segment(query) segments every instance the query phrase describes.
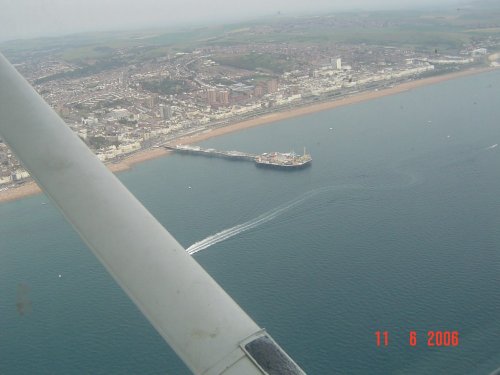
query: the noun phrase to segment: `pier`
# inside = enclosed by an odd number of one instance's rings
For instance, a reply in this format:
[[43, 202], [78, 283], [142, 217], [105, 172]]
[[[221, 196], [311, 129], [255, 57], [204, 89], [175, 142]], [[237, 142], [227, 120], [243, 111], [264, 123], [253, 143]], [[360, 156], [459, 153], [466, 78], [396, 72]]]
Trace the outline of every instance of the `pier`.
[[195, 154], [203, 156], [225, 158], [235, 160], [250, 161], [254, 162], [258, 155], [254, 154], [246, 153], [238, 151], [222, 151], [211, 148], [205, 149], [198, 146], [182, 145], [170, 146], [172, 145], [164, 145], [166, 149], [181, 153]]
[[260, 167], [271, 167], [285, 169], [293, 169], [305, 167], [311, 165], [312, 159], [310, 155], [305, 153], [305, 149], [303, 155], [298, 155], [294, 153], [280, 153], [276, 152], [260, 154], [254, 154], [237, 151], [223, 151], [210, 148], [205, 149], [199, 146], [183, 145], [164, 145], [165, 148], [174, 152], [191, 154], [209, 157], [215, 157], [224, 158], [232, 160], [249, 161], [253, 162]]

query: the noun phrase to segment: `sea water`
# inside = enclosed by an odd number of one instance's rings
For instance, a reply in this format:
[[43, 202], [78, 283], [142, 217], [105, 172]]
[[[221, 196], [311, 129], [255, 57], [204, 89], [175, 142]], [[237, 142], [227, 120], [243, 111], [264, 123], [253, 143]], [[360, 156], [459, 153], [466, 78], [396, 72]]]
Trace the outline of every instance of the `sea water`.
[[[202, 142], [202, 146], [251, 152], [288, 151], [302, 152], [304, 145], [314, 158], [311, 167], [294, 171], [257, 168], [251, 163], [176, 154], [141, 164], [119, 175], [123, 182], [184, 246], [198, 251], [193, 256], [228, 292], [310, 374], [488, 374], [500, 366], [500, 198], [500, 149], [494, 145], [500, 143], [500, 72], [492, 72], [437, 84], [386, 97], [254, 128]], [[132, 304], [45, 196], [41, 195], [0, 205], [0, 374], [189, 374], [188, 370]], [[429, 346], [428, 332], [458, 332], [458, 346]], [[377, 343], [376, 332], [387, 332], [388, 342]], [[415, 332], [417, 340], [410, 343], [410, 331]]]

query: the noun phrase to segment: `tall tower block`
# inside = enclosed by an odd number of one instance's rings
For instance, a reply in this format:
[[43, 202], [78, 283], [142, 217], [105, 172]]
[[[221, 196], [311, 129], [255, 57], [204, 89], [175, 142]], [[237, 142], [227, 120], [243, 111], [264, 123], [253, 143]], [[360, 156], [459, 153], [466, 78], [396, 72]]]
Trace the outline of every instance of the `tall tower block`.
[[342, 65], [341, 58], [337, 58], [336, 61], [336, 68], [337, 70], [341, 70], [342, 69]]

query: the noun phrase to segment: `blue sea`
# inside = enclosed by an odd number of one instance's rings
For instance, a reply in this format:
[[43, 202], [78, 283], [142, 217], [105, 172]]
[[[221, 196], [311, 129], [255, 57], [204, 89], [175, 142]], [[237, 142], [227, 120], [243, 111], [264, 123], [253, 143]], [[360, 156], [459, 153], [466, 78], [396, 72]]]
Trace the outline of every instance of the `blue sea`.
[[[449, 81], [366, 102], [242, 131], [203, 142], [203, 146], [251, 152], [306, 150], [314, 157], [312, 167], [292, 172], [258, 168], [251, 163], [176, 154], [144, 163], [119, 175], [122, 181], [186, 248], [201, 240], [204, 248], [193, 256], [229, 293], [310, 374], [489, 374], [500, 366], [500, 146], [500, 71]], [[190, 374], [186, 368], [130, 301], [44, 195], [0, 205], [0, 374]], [[428, 332], [458, 332], [458, 346], [428, 346]], [[388, 343], [377, 346], [376, 331], [388, 334]], [[416, 332], [416, 346], [409, 344], [410, 331]]]

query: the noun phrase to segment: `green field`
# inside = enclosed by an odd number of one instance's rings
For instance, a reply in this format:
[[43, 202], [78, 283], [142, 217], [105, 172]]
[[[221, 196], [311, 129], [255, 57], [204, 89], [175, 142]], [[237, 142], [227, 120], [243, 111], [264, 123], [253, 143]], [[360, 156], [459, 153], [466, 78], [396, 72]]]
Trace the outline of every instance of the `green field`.
[[257, 53], [250, 53], [250, 54], [235, 56], [216, 56], [211, 58], [219, 64], [252, 71], [261, 71], [280, 74], [288, 70], [292, 70], [294, 65], [286, 56], [282, 55]]

